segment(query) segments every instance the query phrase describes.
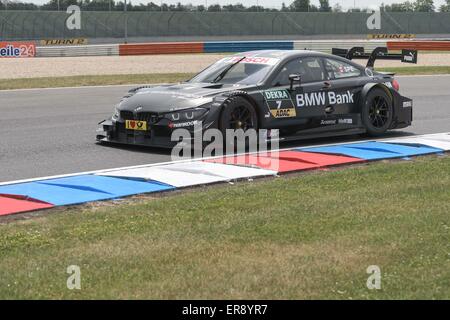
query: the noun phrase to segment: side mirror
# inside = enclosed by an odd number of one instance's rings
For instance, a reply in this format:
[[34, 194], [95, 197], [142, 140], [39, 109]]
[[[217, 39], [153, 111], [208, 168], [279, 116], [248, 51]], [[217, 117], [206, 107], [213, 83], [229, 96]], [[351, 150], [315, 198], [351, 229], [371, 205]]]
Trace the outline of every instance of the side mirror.
[[297, 82], [300, 86], [301, 80], [301, 76], [298, 74], [290, 74], [289, 76], [290, 86], [290, 90], [293, 90], [294, 86], [294, 82]]

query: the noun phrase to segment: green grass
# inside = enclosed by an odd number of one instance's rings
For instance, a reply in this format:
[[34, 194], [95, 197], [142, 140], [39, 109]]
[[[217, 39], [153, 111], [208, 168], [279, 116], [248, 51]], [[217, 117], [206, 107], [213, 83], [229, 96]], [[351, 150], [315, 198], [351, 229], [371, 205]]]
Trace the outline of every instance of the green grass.
[[[79, 76], [57, 77], [26, 78], [18, 79], [0, 79], [0, 90], [13, 89], [42, 88], [59, 87], [89, 86], [102, 85], [142, 84], [161, 83], [169, 83], [182, 81], [190, 78], [195, 74], [185, 73], [170, 73], [166, 74], [138, 74], [116, 75], [95, 75]], [[450, 66], [439, 66], [435, 67], [409, 67], [387, 68], [381, 68], [376, 70], [388, 72], [394, 72], [399, 75], [415, 75], [438, 74], [450, 74]]]
[[136, 74], [114, 75], [94, 75], [78, 76], [56, 77], [25, 78], [15, 79], [0, 79], [0, 90], [13, 89], [42, 88], [61, 87], [89, 86], [104, 85], [140, 84], [163, 83], [171, 83], [189, 79], [194, 74], [184, 73], [168, 73], [166, 74]]
[[450, 74], [450, 66], [418, 66], [420, 67], [414, 66], [416, 67], [402, 67], [382, 68], [378, 69], [376, 68], [377, 71], [392, 72], [396, 73], [398, 75], [427, 75], [446, 74]]
[[[258, 181], [198, 188], [163, 196], [144, 196], [121, 203], [99, 203], [81, 207], [48, 211], [33, 219], [11, 221], [0, 226], [0, 298], [85, 298], [288, 299], [318, 298], [323, 299], [442, 299], [450, 297], [449, 245], [450, 241], [450, 157], [434, 157], [358, 166], [327, 172], [316, 172]], [[68, 265], [78, 265], [81, 269], [81, 290], [70, 291], [66, 287]], [[382, 272], [382, 290], [367, 290], [368, 265], [378, 265]]]

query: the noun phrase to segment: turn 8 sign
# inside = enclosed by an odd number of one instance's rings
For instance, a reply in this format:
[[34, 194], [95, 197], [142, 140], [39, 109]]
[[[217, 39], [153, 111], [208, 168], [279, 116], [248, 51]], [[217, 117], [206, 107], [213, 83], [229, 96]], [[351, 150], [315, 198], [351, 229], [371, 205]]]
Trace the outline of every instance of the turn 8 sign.
[[34, 42], [0, 42], [0, 58], [26, 58], [35, 57], [36, 53], [36, 46]]

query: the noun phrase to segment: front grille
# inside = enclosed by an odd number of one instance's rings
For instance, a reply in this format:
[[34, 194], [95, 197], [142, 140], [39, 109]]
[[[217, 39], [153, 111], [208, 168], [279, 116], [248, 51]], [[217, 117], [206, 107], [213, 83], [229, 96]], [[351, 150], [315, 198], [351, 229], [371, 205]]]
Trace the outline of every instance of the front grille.
[[145, 121], [150, 124], [154, 124], [158, 122], [161, 118], [157, 113], [151, 112], [139, 112], [136, 114], [130, 111], [121, 111], [120, 114], [121, 119], [126, 120], [132, 120]]
[[134, 117], [133, 112], [129, 111], [121, 111], [120, 114], [121, 119], [126, 120], [135, 120]]

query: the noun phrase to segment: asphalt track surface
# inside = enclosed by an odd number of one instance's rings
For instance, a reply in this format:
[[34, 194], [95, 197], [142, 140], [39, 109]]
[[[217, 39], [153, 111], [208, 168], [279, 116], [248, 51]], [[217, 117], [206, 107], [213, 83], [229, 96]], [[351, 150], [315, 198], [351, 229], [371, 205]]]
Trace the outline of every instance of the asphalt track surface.
[[[152, 148], [130, 147], [114, 147], [95, 144], [95, 132], [98, 122], [110, 116], [116, 103], [132, 86], [111, 86], [109, 87], [95, 87], [40, 89], [0, 91], [0, 182], [120, 167], [170, 161], [170, 151]], [[402, 94], [414, 99], [414, 121], [411, 127], [390, 133], [387, 137], [444, 132], [450, 131], [450, 75], [446, 76], [424, 76], [398, 77]], [[359, 136], [309, 140], [287, 144], [281, 144], [280, 148], [337, 142], [353, 141], [366, 138]]]

